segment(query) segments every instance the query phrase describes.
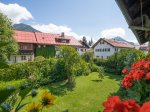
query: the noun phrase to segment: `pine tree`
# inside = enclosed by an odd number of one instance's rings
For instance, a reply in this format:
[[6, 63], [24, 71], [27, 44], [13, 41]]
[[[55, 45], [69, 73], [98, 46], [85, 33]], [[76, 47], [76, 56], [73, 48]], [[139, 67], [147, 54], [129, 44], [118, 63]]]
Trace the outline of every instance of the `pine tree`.
[[87, 40], [85, 36], [83, 36], [82, 41], [83, 42], [87, 44]]

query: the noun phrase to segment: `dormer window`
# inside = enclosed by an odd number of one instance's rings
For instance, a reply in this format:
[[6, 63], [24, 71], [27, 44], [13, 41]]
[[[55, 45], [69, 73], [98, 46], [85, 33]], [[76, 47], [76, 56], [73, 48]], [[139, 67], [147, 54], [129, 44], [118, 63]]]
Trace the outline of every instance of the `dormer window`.
[[69, 43], [70, 39], [60, 38], [55, 38], [55, 41], [61, 43]]

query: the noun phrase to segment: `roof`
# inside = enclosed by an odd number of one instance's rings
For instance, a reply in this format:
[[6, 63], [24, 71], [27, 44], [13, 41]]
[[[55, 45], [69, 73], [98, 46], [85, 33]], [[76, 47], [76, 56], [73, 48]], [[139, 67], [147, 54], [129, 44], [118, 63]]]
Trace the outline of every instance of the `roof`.
[[135, 35], [139, 43], [142, 44], [148, 41], [149, 39], [150, 41], [150, 21], [149, 23], [150, 19], [149, 20], [150, 16], [150, 0], [116, 0], [116, 1], [122, 12], [129, 26], [129, 27]]
[[[15, 31], [15, 35], [14, 37], [17, 42], [24, 43], [33, 43], [45, 45], [63, 45], [78, 46], [82, 46], [73, 36], [69, 36], [65, 35], [65, 37], [61, 37], [61, 35], [59, 34], [53, 34], [38, 32], [33, 32], [19, 31]], [[70, 42], [66, 43], [57, 42], [56, 39], [70, 40], [68, 41]]]
[[14, 36], [14, 37], [16, 41], [16, 42], [25, 43], [37, 43], [34, 33], [32, 32], [19, 31], [15, 31]]
[[148, 45], [138, 45], [140, 46], [135, 46], [136, 49], [139, 50], [144, 48], [148, 50]]
[[89, 49], [90, 47], [88, 44], [83, 41], [79, 41], [82, 45], [83, 47]]
[[112, 46], [114, 47], [121, 48], [133, 48], [135, 47], [126, 42], [121, 42], [111, 39], [100, 38], [92, 47], [93, 48], [102, 40], [106, 42]]

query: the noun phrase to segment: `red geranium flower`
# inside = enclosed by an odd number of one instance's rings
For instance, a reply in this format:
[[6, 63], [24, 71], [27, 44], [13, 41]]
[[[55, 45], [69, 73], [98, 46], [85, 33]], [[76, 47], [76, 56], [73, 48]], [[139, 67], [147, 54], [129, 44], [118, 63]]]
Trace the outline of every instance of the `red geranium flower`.
[[133, 84], [133, 78], [131, 74], [129, 74], [125, 76], [122, 81], [121, 84], [123, 86], [127, 89], [131, 87]]
[[145, 71], [143, 70], [135, 70], [133, 74], [133, 78], [136, 80], [138, 80], [138, 81], [142, 79], [145, 74]]
[[146, 74], [146, 79], [149, 80], [150, 80], [150, 72]]
[[128, 71], [125, 67], [122, 71], [123, 74], [127, 73]]
[[150, 112], [150, 100], [149, 102], [145, 102], [142, 107], [141, 106], [140, 112]]
[[128, 100], [124, 100], [123, 104], [125, 105], [125, 109], [126, 107], [129, 112], [131, 111], [132, 112], [139, 112], [140, 108], [140, 104], [139, 106], [135, 101], [136, 100], [130, 100], [132, 99]]
[[104, 112], [112, 112], [113, 111], [116, 104], [120, 102], [121, 102], [119, 96], [111, 96], [109, 97], [108, 97], [107, 101], [103, 103], [104, 108], [105, 106]]

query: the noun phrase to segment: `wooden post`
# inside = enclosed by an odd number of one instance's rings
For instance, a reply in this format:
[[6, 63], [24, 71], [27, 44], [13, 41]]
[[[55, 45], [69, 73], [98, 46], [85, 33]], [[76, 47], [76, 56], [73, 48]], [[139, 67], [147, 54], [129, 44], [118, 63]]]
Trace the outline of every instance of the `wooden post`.
[[150, 39], [148, 42], [148, 54], [150, 57]]

